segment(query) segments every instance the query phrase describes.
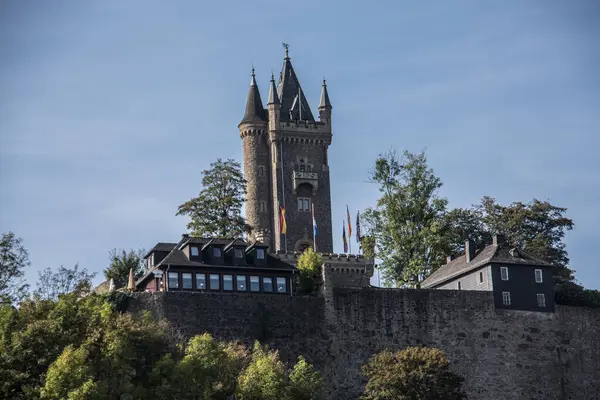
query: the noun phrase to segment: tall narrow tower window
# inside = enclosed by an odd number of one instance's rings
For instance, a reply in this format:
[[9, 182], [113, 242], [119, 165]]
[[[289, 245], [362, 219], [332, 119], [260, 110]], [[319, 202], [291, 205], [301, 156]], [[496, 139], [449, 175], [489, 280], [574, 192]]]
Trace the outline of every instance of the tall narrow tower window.
[[258, 169], [260, 178], [261, 176], [262, 178], [265, 174], [265, 167], [263, 166], [259, 166]]
[[260, 212], [267, 212], [267, 205], [266, 201], [260, 201], [259, 206]]

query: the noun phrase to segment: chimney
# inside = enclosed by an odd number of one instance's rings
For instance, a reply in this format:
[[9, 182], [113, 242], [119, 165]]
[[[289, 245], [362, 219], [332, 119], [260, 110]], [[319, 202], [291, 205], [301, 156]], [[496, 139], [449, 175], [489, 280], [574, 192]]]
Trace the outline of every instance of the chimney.
[[454, 256], [452, 255], [448, 255], [446, 258], [446, 264], [447, 264], [454, 260]]
[[465, 255], [466, 263], [470, 263], [474, 257], [475, 255], [475, 243], [471, 240], [470, 239], [465, 241]]
[[494, 234], [493, 237], [493, 244], [494, 246], [498, 246], [506, 243], [506, 236], [501, 234]]

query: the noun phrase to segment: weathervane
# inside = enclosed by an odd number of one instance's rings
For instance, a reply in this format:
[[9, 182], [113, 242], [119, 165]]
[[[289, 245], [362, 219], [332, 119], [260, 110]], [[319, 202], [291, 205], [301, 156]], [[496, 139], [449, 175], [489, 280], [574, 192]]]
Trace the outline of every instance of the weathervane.
[[288, 43], [282, 42], [283, 47], [285, 48], [285, 52], [286, 58], [288, 57], [289, 49], [290, 45]]

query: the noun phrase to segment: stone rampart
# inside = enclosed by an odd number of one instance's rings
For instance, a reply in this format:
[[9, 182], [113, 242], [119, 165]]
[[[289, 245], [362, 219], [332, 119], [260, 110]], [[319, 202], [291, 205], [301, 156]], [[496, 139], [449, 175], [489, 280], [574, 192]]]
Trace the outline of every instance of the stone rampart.
[[491, 293], [481, 292], [362, 288], [358, 289], [334, 288], [325, 290], [325, 297], [289, 297], [273, 295], [258, 295], [182, 293], [135, 294], [129, 305], [129, 311], [150, 310], [157, 316], [168, 319], [187, 336], [207, 332], [222, 340], [240, 340], [248, 344], [257, 339], [278, 349], [285, 360], [293, 361], [300, 353], [321, 370], [327, 384], [327, 399], [357, 399], [364, 384], [359, 369], [373, 353], [388, 348], [396, 349], [422, 345], [439, 347], [446, 352], [455, 370], [465, 377], [464, 386], [470, 399], [600, 399], [600, 309], [557, 306], [556, 314], [494, 310]]

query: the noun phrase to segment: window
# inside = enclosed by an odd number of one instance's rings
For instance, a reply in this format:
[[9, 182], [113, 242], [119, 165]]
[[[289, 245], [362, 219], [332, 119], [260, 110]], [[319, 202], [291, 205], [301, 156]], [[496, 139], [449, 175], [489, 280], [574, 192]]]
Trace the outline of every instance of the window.
[[282, 277], [278, 277], [276, 278], [277, 282], [277, 292], [279, 293], [283, 293], [287, 292], [286, 282], [286, 278]]
[[482, 270], [479, 274], [479, 284], [482, 284], [484, 280], [484, 274]]
[[247, 290], [246, 281], [246, 275], [237, 275], [236, 278], [237, 287], [237, 291], [245, 291]]
[[193, 246], [192, 248], [191, 246], [191, 256], [197, 256], [199, 255], [199, 251], [198, 247]]
[[535, 282], [538, 283], [543, 283], [543, 277], [542, 270], [540, 269], [535, 269], [534, 274], [535, 272]]
[[264, 277], [263, 280], [263, 291], [268, 292], [273, 292], [273, 281], [271, 277]]
[[203, 273], [196, 273], [196, 288], [199, 290], [205, 290], [206, 288], [206, 275]]
[[250, 290], [254, 292], [256, 292], [260, 291], [260, 280], [258, 276], [250, 276]]
[[179, 287], [179, 274], [176, 272], [169, 272], [168, 275], [168, 289], [178, 289]]
[[509, 280], [508, 271], [508, 267], [502, 267], [500, 268], [501, 276], [501, 280], [507, 281]]
[[503, 305], [511, 305], [510, 292], [502, 292], [502, 295]]
[[306, 172], [311, 172], [312, 168], [310, 165], [307, 165], [306, 168]]
[[265, 175], [265, 168], [266, 167], [262, 166], [257, 167], [259, 168], [259, 176], [261, 177]]
[[310, 199], [308, 198], [298, 198], [298, 210], [301, 211], [306, 212], [310, 211]]
[[458, 290], [461, 290], [461, 282], [459, 281], [458, 280], [457, 285]]
[[267, 205], [266, 201], [260, 201], [259, 204], [259, 208], [260, 212], [267, 212]]
[[256, 258], [262, 260], [265, 258], [265, 250], [261, 248], [257, 248], [259, 249], [256, 249]]
[[218, 258], [222, 257], [221, 256], [221, 248], [219, 247], [213, 247], [213, 257]]
[[546, 295], [538, 293], [537, 296], [537, 303], [538, 307], [546, 307], [545, 296]]
[[299, 167], [299, 171], [304, 172], [305, 170], [305, 165], [301, 164]]
[[234, 250], [235, 258], [241, 259], [242, 257], [243, 259], [243, 249], [239, 248], [235, 248]]
[[210, 289], [213, 290], [219, 290], [220, 288], [220, 284], [219, 275], [217, 274], [210, 274]]
[[182, 288], [185, 289], [191, 289], [193, 288], [192, 283], [192, 273], [182, 273]]
[[232, 291], [233, 289], [233, 275], [224, 274], [223, 277], [223, 290], [226, 291]]

